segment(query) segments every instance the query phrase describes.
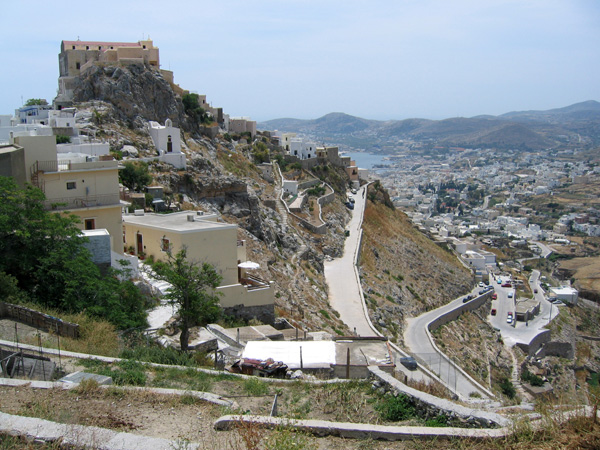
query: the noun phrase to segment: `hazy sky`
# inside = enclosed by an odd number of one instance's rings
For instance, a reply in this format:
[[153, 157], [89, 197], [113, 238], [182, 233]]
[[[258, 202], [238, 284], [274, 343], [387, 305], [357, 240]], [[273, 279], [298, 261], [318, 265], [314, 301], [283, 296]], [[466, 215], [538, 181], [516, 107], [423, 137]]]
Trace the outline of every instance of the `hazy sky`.
[[135, 42], [149, 35], [159, 49], [162, 67], [173, 70], [176, 83], [186, 89], [206, 95], [213, 106], [222, 106], [231, 116], [249, 116], [259, 121], [282, 117], [315, 118], [331, 112], [342, 112], [370, 119], [439, 118], [503, 113], [515, 110], [555, 108], [586, 100], [600, 100], [600, 0], [346, 0], [208, 1], [200, 0], [75, 2], [71, 1], [1, 1], [0, 57], [3, 62], [0, 74], [0, 114], [10, 114], [27, 98], [40, 97], [51, 101], [56, 94], [60, 40], [118, 41]]

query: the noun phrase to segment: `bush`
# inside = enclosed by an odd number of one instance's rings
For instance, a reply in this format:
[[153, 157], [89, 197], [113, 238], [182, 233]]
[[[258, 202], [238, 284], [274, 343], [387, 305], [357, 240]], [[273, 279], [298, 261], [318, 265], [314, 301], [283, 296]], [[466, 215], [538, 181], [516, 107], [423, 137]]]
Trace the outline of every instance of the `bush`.
[[416, 410], [409, 397], [403, 394], [399, 394], [396, 396], [392, 395], [384, 396], [374, 408], [379, 412], [381, 419], [388, 421], [400, 421], [409, 419], [415, 417], [416, 413]]
[[503, 394], [507, 396], [508, 398], [513, 399], [516, 395], [516, 391], [514, 386], [510, 380], [507, 378], [505, 378], [501, 381], [499, 386]]
[[532, 373], [526, 368], [521, 372], [521, 377], [522, 381], [526, 382], [533, 386], [542, 386], [545, 384], [544, 380], [540, 377]]
[[55, 138], [56, 138], [56, 142], [57, 144], [61, 144], [70, 143], [71, 141], [71, 140], [70, 136], [62, 135], [56, 135]]

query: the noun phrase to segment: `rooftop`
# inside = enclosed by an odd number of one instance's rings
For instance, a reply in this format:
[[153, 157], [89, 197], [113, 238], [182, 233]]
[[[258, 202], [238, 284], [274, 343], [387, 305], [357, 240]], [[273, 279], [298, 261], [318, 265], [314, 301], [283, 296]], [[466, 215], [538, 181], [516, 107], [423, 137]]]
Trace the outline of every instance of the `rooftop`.
[[[159, 214], [149, 213], [141, 215], [123, 215], [123, 222], [130, 224], [137, 224], [142, 226], [181, 233], [197, 232], [204, 230], [227, 229], [237, 229], [237, 225], [218, 222], [216, 220], [217, 216], [213, 214], [197, 214], [201, 211], [185, 211], [181, 212], [168, 214]], [[187, 217], [194, 218], [191, 220]]]

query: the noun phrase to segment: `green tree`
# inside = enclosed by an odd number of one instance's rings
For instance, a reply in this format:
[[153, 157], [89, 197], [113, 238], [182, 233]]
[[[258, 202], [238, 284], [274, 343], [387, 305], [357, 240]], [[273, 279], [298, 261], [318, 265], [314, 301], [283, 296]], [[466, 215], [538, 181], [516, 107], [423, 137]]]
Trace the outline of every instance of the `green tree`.
[[104, 317], [120, 329], [145, 325], [146, 321], [142, 296], [138, 288], [129, 281], [120, 281], [115, 271], [109, 271], [108, 275], [102, 276], [97, 266], [91, 261], [89, 252], [84, 245], [86, 240], [77, 227], [79, 217], [45, 211], [44, 204], [45, 197], [42, 191], [30, 185], [20, 189], [12, 178], [0, 177], [0, 274], [1, 293], [12, 301], [29, 300], [44, 306], [70, 312], [78, 312], [86, 310], [89, 314]]
[[194, 93], [185, 94], [182, 98], [182, 103], [183, 103], [185, 112], [197, 122], [204, 124], [208, 124], [212, 122], [212, 117], [200, 106], [199, 101], [199, 95]]
[[270, 162], [269, 150], [266, 144], [262, 142], [258, 142], [253, 145], [252, 150], [252, 154], [255, 162], [259, 164], [265, 162]]
[[219, 293], [215, 291], [221, 282], [222, 278], [211, 264], [187, 260], [187, 250], [185, 246], [174, 255], [167, 251], [167, 261], [156, 261], [153, 265], [154, 278], [165, 281], [172, 285], [165, 296], [169, 303], [179, 308], [178, 312], [181, 323], [181, 330], [180, 341], [182, 350], [188, 350], [189, 334], [189, 328], [196, 325], [203, 325], [218, 319], [221, 314], [221, 308], [219, 302]]
[[119, 171], [119, 179], [122, 184], [132, 190], [138, 192], [143, 190], [145, 186], [149, 185], [152, 181], [152, 177], [149, 172], [148, 164], [144, 162], [133, 162], [129, 161], [124, 163], [124, 168]]
[[70, 136], [62, 135], [56, 135], [56, 143], [59, 144], [71, 143], [71, 138]]
[[44, 105], [48, 105], [47, 101], [43, 99], [37, 98], [31, 98], [26, 101], [25, 106]]

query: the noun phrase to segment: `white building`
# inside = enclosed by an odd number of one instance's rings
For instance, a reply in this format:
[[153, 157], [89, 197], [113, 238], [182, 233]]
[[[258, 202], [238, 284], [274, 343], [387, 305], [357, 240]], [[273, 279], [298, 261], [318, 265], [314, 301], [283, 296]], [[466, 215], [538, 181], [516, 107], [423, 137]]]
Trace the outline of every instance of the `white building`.
[[551, 287], [550, 290], [558, 299], [568, 304], [576, 305], [578, 300], [578, 294], [579, 294], [577, 290], [569, 286], [562, 286], [557, 288]]
[[297, 157], [301, 159], [308, 159], [316, 157], [316, 143], [310, 141], [306, 141], [301, 138], [294, 137], [290, 139], [289, 144], [289, 154]]
[[148, 124], [149, 133], [155, 146], [159, 153], [159, 160], [170, 164], [179, 169], [185, 169], [186, 165], [186, 156], [181, 150], [181, 140], [179, 128], [173, 127], [171, 119], [167, 119], [164, 126], [154, 121], [150, 121]]

